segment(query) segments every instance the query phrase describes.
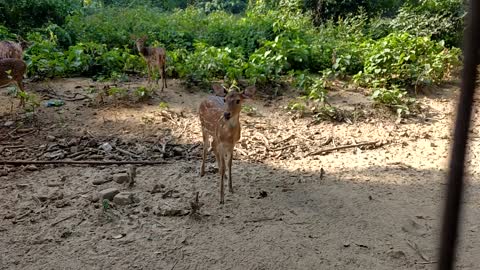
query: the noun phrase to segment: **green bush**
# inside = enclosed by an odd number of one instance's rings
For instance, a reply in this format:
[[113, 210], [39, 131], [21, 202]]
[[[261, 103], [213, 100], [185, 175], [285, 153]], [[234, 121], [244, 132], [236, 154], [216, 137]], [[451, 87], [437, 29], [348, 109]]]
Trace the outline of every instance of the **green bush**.
[[407, 116], [411, 114], [411, 110], [416, 103], [414, 98], [409, 97], [407, 91], [404, 90], [396, 86], [392, 86], [390, 89], [384, 88], [374, 88], [372, 94], [372, 98], [376, 103], [384, 105], [391, 109], [395, 111], [399, 117]]
[[197, 43], [195, 51], [189, 54], [185, 54], [184, 51], [178, 50], [172, 53], [172, 57], [175, 73], [181, 78], [186, 79], [188, 83], [195, 84], [203, 83], [215, 79], [238, 80], [242, 75], [242, 69], [244, 65], [244, 61], [242, 51], [238, 48], [219, 48], [207, 45], [203, 43]]
[[0, 3], [0, 23], [17, 33], [23, 34], [32, 29], [44, 26], [45, 25], [50, 22], [60, 25], [62, 25], [66, 16], [80, 10], [83, 0], [71, 0], [67, 1], [61, 0], [17, 0], [13, 1], [3, 0]]
[[99, 77], [110, 77], [114, 74], [123, 73], [131, 70], [136, 71], [143, 70], [145, 66], [141, 58], [137, 55], [132, 55], [130, 49], [126, 48], [115, 48], [108, 50], [106, 45], [94, 43], [79, 43], [70, 47], [65, 51], [59, 48], [56, 37], [53, 33], [47, 38], [38, 33], [29, 34], [29, 40], [33, 41], [33, 43], [26, 52], [24, 57], [27, 63], [29, 75], [35, 75], [41, 77], [60, 77], [80, 75]]
[[448, 47], [457, 46], [460, 44], [462, 35], [463, 25], [463, 18], [466, 13], [461, 0], [445, 0], [439, 1], [423, 0], [415, 4], [408, 4], [402, 7], [397, 15], [391, 22], [391, 28], [395, 31], [404, 31], [416, 36], [428, 36], [437, 41], [444, 40]]
[[12, 33], [10, 32], [8, 28], [2, 25], [0, 25], [0, 40], [15, 40], [16, 38], [16, 36]]
[[460, 50], [455, 48], [450, 50], [445, 47], [443, 42], [436, 42], [431, 40], [427, 37], [416, 37], [412, 36], [407, 33], [392, 33], [386, 37], [375, 41], [367, 41], [363, 43], [364, 53], [364, 70], [355, 75], [355, 80], [364, 86], [385, 87], [392, 85], [397, 85], [405, 87], [414, 87], [441, 82], [453, 69], [459, 65], [459, 60]]
[[156, 8], [140, 7], [126, 9], [122, 8], [104, 8], [93, 14], [85, 16], [80, 14], [69, 17], [64, 29], [71, 34], [75, 42], [87, 42], [92, 41], [98, 43], [106, 44], [110, 47], [122, 47], [127, 44], [134, 45], [129, 35], [134, 34], [141, 35], [146, 33], [151, 41], [156, 40], [170, 50], [185, 48], [189, 50], [194, 50], [193, 42], [202, 42], [214, 47], [243, 47], [246, 53], [252, 53], [263, 39], [274, 39], [273, 28], [274, 18], [270, 16], [249, 16], [242, 18], [221, 11], [212, 13], [208, 15], [199, 9], [189, 8], [168, 13]]

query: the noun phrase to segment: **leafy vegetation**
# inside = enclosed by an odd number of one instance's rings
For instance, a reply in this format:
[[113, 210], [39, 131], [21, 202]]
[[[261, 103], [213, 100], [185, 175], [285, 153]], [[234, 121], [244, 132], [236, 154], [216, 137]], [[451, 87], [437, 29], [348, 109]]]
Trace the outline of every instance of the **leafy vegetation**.
[[[149, 35], [148, 45], [163, 46], [167, 49], [167, 76], [180, 78], [189, 85], [203, 85], [215, 80], [224, 80], [232, 85], [241, 80], [247, 80], [264, 88], [277, 87], [293, 82], [302, 97], [291, 104], [290, 109], [328, 113], [336, 110], [328, 105], [328, 90], [333, 79], [349, 81], [370, 89], [374, 101], [388, 106], [401, 115], [407, 115], [414, 103], [410, 96], [413, 89], [439, 83], [448, 78], [458, 66], [461, 52], [458, 48], [463, 26], [464, 6], [461, 0], [430, 0], [388, 1], [366, 0], [359, 1], [263, 0], [183, 0], [179, 1], [163, 0], [128, 1], [122, 0], [79, 0], [69, 1], [47, 0], [0, 1], [0, 38], [14, 40], [21, 33], [31, 44], [25, 55], [29, 76], [46, 77], [90, 76], [103, 80], [128, 80], [127, 74], [145, 72], [145, 62], [136, 49], [130, 35]], [[136, 94], [139, 98], [151, 95], [145, 89], [137, 89]], [[120, 91], [111, 95], [122, 95]]]

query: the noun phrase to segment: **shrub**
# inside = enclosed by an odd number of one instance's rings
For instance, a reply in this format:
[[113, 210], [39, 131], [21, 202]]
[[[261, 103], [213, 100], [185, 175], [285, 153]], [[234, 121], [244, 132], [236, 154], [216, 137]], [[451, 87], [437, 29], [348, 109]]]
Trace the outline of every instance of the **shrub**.
[[185, 54], [184, 51], [177, 51], [172, 54], [174, 69], [180, 78], [185, 78], [188, 83], [196, 84], [205, 82], [214, 79], [221, 79], [234, 80], [239, 79], [242, 75], [242, 70], [244, 63], [242, 51], [238, 48], [231, 48], [227, 47], [223, 48], [219, 48], [207, 45], [203, 43], [195, 43], [196, 48], [194, 52], [189, 54]]
[[61, 0], [16, 0], [14, 1], [0, 1], [0, 23], [3, 24], [10, 29], [14, 30], [19, 33], [25, 33], [31, 29], [41, 27], [50, 22], [60, 25], [64, 22], [66, 16], [76, 11], [80, 10], [82, 4], [82, 0], [71, 0], [67, 1]]
[[436, 42], [431, 40], [427, 37], [416, 37], [412, 36], [407, 33], [392, 33], [386, 37], [375, 41], [368, 41], [363, 44], [364, 52], [364, 60], [365, 64], [363, 72], [359, 72], [355, 77], [356, 81], [366, 86], [382, 87], [386, 87], [390, 85], [397, 85], [405, 87], [414, 87], [441, 82], [453, 69], [459, 65], [459, 60], [460, 50], [455, 48], [450, 50], [445, 47], [443, 42]]
[[377, 103], [384, 105], [396, 112], [399, 117], [407, 116], [411, 114], [411, 110], [416, 103], [414, 98], [409, 97], [406, 91], [394, 85], [390, 89], [384, 88], [377, 88], [373, 89], [372, 95], [372, 99]]
[[122, 49], [116, 48], [108, 50], [106, 45], [94, 43], [79, 43], [70, 47], [65, 52], [58, 47], [56, 36], [51, 33], [51, 37], [47, 38], [38, 33], [29, 34], [29, 40], [33, 41], [33, 45], [29, 47], [25, 54], [25, 59], [27, 63], [29, 75], [35, 75], [41, 77], [62, 77], [76, 75], [85, 75], [99, 77], [110, 77], [114, 74], [123, 73], [130, 70], [141, 70], [145, 66], [140, 57], [136, 55], [132, 55], [130, 50], [126, 47]]
[[402, 7], [396, 17], [392, 20], [391, 25], [392, 29], [396, 31], [405, 31], [416, 36], [428, 36], [437, 41], [444, 40], [447, 46], [451, 47], [460, 45], [463, 27], [463, 19], [466, 12], [462, 0], [443, 0], [439, 1], [427, 0], [418, 0], [416, 1], [411, 1]]

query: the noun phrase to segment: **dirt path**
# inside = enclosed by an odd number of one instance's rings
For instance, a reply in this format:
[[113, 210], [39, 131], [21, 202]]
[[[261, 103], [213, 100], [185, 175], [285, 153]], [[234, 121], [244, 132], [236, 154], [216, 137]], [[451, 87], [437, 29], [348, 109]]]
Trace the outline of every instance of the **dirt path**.
[[[298, 118], [280, 108], [289, 102], [288, 96], [271, 102], [261, 97], [252, 103], [257, 113], [242, 116], [243, 138], [236, 151], [233, 166], [234, 194], [226, 193], [226, 205], [218, 205], [218, 180], [212, 156], [208, 175], [199, 178], [201, 139], [196, 110], [205, 93], [190, 93], [173, 80], [166, 92], [146, 103], [135, 103], [98, 105], [88, 99], [67, 102], [64, 106], [56, 108], [41, 106], [37, 120], [10, 122], [8, 98], [1, 100], [0, 159], [62, 159], [154, 160], [165, 159], [169, 164], [138, 167], [136, 184], [131, 188], [111, 180], [127, 170], [128, 166], [46, 166], [0, 167], [0, 257], [0, 269], [433, 269], [437, 250], [440, 209], [444, 196], [445, 169], [451, 137], [450, 128], [456, 88], [438, 89], [435, 96], [420, 98], [425, 114], [396, 125], [395, 119], [372, 108], [367, 97], [352, 90], [332, 90], [332, 102], [341, 108], [352, 109], [363, 117], [350, 123], [321, 122], [314, 125], [310, 118]], [[479, 120], [476, 116], [470, 148], [468, 192], [464, 201], [466, 211], [457, 267], [461, 269], [477, 269], [480, 250], [479, 166], [478, 156], [480, 151]], [[103, 87], [86, 79], [66, 79], [27, 85], [41, 94], [73, 97], [74, 93], [87, 94], [88, 87]], [[131, 203], [102, 205], [96, 194], [109, 188], [132, 194]], [[341, 150], [323, 155], [311, 155], [320, 149], [371, 141], [379, 142], [376, 146]], [[187, 215], [197, 191], [203, 205], [197, 218]], [[142, 83], [137, 81], [121, 87], [132, 88]], [[168, 104], [169, 109], [159, 109], [160, 100]]]

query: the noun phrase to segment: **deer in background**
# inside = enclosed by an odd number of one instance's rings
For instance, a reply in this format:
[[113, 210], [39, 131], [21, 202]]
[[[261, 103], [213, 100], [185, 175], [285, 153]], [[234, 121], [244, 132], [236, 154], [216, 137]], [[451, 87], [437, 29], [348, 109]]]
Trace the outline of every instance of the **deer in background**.
[[24, 50], [28, 47], [28, 43], [24, 40], [20, 38], [18, 43], [11, 41], [0, 41], [0, 59], [7, 58], [11, 58], [22, 59]]
[[[25, 73], [26, 73], [27, 67], [26, 63], [23, 60], [14, 58], [7, 58], [3, 59], [0, 59], [0, 87], [5, 87], [12, 84], [16, 85], [22, 92], [24, 92], [24, 88], [22, 80]], [[25, 100], [21, 96], [19, 106], [24, 107], [25, 105]]]
[[[135, 41], [138, 50], [143, 57], [147, 61], [148, 75], [148, 82], [150, 83], [152, 80], [152, 76], [155, 68], [158, 68], [162, 81], [162, 86], [161, 91], [163, 91], [164, 87], [167, 88], [166, 75], [166, 52], [165, 48], [159, 47], [145, 47], [145, 41], [149, 37], [145, 36], [138, 38], [134, 37], [136, 36], [131, 36]], [[156, 82], [158, 85], [158, 77]]]
[[227, 92], [222, 86], [216, 84], [212, 85], [216, 96], [210, 96], [199, 105], [199, 114], [201, 125], [203, 140], [203, 149], [201, 170], [200, 175], [204, 177], [205, 171], [205, 161], [209, 146], [210, 138], [213, 137], [212, 148], [216, 158], [220, 175], [220, 204], [224, 204], [224, 181], [226, 166], [228, 169], [228, 184], [229, 192], [233, 193], [232, 174], [231, 170], [234, 146], [241, 139], [241, 127], [239, 119], [242, 105], [246, 99], [252, 99], [256, 90], [255, 86], [249, 86], [241, 93], [234, 91]]

